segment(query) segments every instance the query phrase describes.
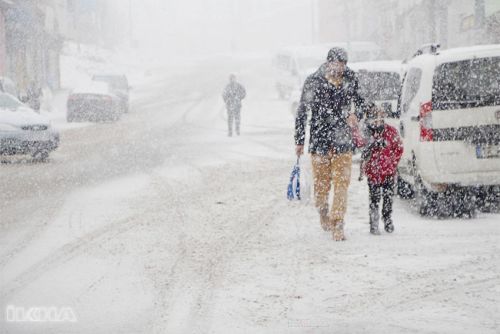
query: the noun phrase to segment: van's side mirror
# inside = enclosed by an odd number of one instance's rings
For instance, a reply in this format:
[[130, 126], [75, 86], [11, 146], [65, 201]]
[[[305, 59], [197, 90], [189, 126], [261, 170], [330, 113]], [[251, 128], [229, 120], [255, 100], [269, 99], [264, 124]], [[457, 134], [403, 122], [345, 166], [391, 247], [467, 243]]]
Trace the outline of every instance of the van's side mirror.
[[386, 116], [386, 117], [390, 118], [399, 119], [400, 114], [396, 111], [398, 110], [393, 110], [392, 104], [390, 103], [384, 102], [386, 103], [382, 103], [382, 108]]
[[381, 106], [383, 111], [386, 116], [392, 118], [393, 116], [393, 112], [391, 103], [384, 102]]
[[394, 112], [394, 118], [398, 118], [398, 120], [401, 116], [402, 108], [402, 96], [401, 91], [398, 95], [397, 103], [396, 108], [396, 110]]

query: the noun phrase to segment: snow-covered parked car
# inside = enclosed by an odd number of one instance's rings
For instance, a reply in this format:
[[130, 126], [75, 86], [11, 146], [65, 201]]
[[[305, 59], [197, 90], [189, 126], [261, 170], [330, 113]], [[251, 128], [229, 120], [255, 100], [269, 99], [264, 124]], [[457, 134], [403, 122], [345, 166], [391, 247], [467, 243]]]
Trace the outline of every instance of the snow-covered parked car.
[[68, 122], [83, 121], [115, 121], [120, 118], [123, 111], [122, 106], [122, 101], [118, 96], [114, 94], [108, 83], [92, 81], [86, 85], [75, 90], [68, 96], [67, 107], [67, 113], [66, 117]]
[[472, 215], [477, 207], [489, 207], [498, 205], [500, 191], [500, 44], [452, 49], [441, 51], [436, 47], [431, 47], [429, 53], [421, 52], [408, 62], [399, 107], [401, 111], [400, 130], [405, 149], [403, 157], [399, 165], [400, 189], [412, 189], [415, 195], [416, 203], [421, 214], [432, 215]]
[[49, 153], [57, 148], [59, 144], [59, 133], [51, 125], [49, 120], [22, 103], [18, 99], [11, 95], [6, 93], [0, 93], [0, 155], [30, 154], [34, 159], [43, 160], [49, 156]]
[[122, 74], [97, 74], [92, 77], [92, 81], [100, 82], [104, 82], [108, 84], [111, 90], [114, 94], [120, 98], [121, 102], [122, 111], [126, 114], [129, 110], [129, 93], [131, 88], [128, 81], [126, 75]]

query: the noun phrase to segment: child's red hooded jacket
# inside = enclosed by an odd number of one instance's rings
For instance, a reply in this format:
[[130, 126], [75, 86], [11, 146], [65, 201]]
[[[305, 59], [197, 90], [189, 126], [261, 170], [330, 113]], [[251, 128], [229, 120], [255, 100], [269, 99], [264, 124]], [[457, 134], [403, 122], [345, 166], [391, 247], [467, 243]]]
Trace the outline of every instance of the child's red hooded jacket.
[[372, 148], [370, 156], [364, 167], [364, 171], [367, 176], [370, 183], [379, 184], [384, 183], [388, 178], [393, 177], [397, 171], [397, 166], [401, 158], [403, 151], [403, 144], [396, 129], [385, 123], [383, 132], [381, 134], [384, 143], [383, 147], [376, 147]]

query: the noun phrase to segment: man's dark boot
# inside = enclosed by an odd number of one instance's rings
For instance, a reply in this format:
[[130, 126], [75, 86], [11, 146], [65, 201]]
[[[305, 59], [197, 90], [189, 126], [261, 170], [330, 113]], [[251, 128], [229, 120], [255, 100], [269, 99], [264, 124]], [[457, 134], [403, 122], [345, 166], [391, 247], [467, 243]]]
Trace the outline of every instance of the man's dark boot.
[[342, 220], [338, 220], [340, 221], [335, 221], [333, 222], [332, 231], [333, 240], [336, 241], [345, 241], [346, 239], [344, 231], [344, 221]]

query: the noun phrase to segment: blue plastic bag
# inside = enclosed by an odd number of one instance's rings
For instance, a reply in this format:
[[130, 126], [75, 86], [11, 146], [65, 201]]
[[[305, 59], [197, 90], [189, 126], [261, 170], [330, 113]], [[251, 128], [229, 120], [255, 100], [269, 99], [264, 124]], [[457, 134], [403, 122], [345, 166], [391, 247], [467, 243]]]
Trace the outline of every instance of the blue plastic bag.
[[297, 163], [296, 164], [293, 168], [290, 178], [289, 185], [288, 183], [287, 196], [288, 200], [295, 200], [293, 199], [301, 200], [300, 189], [300, 168], [299, 159], [297, 159]]

